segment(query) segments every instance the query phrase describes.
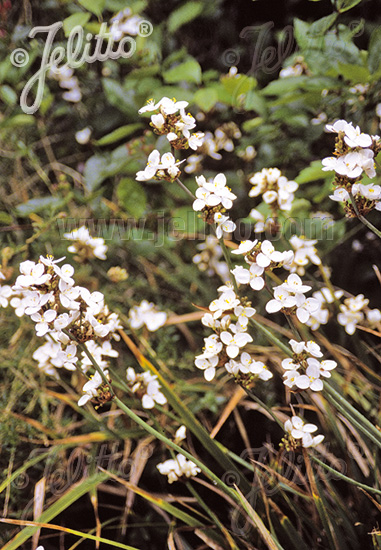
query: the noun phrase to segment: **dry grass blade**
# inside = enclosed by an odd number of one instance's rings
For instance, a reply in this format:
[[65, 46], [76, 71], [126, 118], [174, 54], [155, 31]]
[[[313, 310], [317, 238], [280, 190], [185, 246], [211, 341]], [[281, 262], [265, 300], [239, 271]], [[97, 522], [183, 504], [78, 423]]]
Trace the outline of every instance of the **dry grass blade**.
[[[41, 515], [42, 515], [45, 498], [46, 479], [43, 477], [36, 483], [34, 491], [33, 512], [33, 517], [36, 522]], [[32, 536], [33, 547], [37, 548], [41, 529], [40, 529]]]
[[246, 513], [249, 520], [256, 529], [269, 550], [283, 550], [279, 543], [274, 540], [271, 534], [268, 530], [260, 517], [250, 504], [236, 485], [235, 484], [235, 489], [239, 496], [240, 501], [244, 510]]
[[241, 387], [237, 387], [236, 391], [227, 404], [224, 409], [217, 423], [211, 432], [210, 437], [213, 438], [215, 437], [230, 415], [231, 413], [246, 394], [245, 390]]

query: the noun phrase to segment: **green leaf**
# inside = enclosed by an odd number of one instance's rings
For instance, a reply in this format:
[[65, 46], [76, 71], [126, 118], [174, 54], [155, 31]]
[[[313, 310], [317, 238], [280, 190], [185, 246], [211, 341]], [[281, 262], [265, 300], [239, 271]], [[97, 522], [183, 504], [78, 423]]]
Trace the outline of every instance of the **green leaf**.
[[369, 45], [368, 62], [368, 66], [371, 73], [375, 73], [380, 69], [381, 65], [381, 54], [380, 56], [381, 48], [381, 27], [377, 26], [374, 30], [371, 35]]
[[0, 124], [0, 128], [12, 128], [26, 126], [34, 125], [36, 123], [36, 119], [33, 115], [23, 114], [19, 114], [7, 119], [4, 119]]
[[138, 108], [135, 102], [135, 90], [133, 89], [125, 90], [121, 84], [116, 80], [107, 78], [103, 78], [102, 81], [103, 86], [106, 97], [109, 103], [130, 117], [128, 118], [137, 119], [138, 117]]
[[16, 93], [11, 87], [7, 85], [4, 85], [0, 87], [0, 97], [4, 102], [5, 103], [9, 105], [15, 105], [17, 102], [18, 97]]
[[201, 81], [202, 72], [199, 63], [195, 59], [191, 58], [186, 61], [164, 72], [163, 75], [164, 80], [169, 83], [174, 83], [179, 82], [184, 80], [189, 82], [193, 82], [199, 84]]
[[120, 204], [128, 214], [131, 214], [136, 220], [139, 219], [146, 209], [146, 195], [141, 183], [131, 178], [122, 178], [117, 189], [117, 196]]
[[183, 25], [190, 22], [197, 17], [202, 13], [204, 6], [204, 2], [190, 1], [181, 6], [172, 12], [169, 17], [168, 22], [168, 30], [171, 34]]
[[108, 145], [127, 137], [133, 133], [138, 129], [142, 127], [142, 124], [138, 123], [134, 123], [119, 127], [119, 128], [104, 136], [95, 142], [96, 145], [101, 146]]
[[338, 17], [338, 13], [333, 13], [320, 19], [311, 24], [308, 32], [309, 36], [320, 36], [325, 34], [327, 30], [331, 27]]
[[342, 13], [347, 11], [355, 6], [361, 2], [363, 0], [339, 0], [337, 1], [337, 5], [336, 7], [339, 13]]
[[97, 16], [101, 15], [105, 5], [105, 0], [78, 0], [79, 4], [83, 6], [84, 8]]
[[90, 191], [94, 191], [102, 182], [107, 176], [107, 170], [108, 162], [106, 157], [99, 155], [94, 155], [93, 157], [89, 158], [85, 165], [84, 173], [85, 187]]
[[197, 91], [194, 96], [193, 100], [202, 110], [207, 112], [211, 110], [218, 100], [218, 94], [216, 90], [212, 88], [205, 88]]
[[128, 156], [125, 145], [122, 145], [110, 153], [97, 154], [92, 157], [86, 162], [84, 171], [85, 187], [91, 192], [97, 189], [102, 182], [107, 178], [122, 173], [135, 173], [139, 168], [139, 164]]
[[91, 16], [90, 13], [77, 12], [64, 19], [63, 24], [63, 29], [66, 37], [68, 37], [73, 28], [79, 25], [83, 27], [89, 20]]
[[322, 179], [324, 179], [327, 177], [327, 173], [322, 170], [322, 164], [320, 160], [317, 160], [312, 162], [309, 166], [302, 170], [299, 174], [294, 180], [299, 184], [303, 184]]
[[339, 73], [347, 80], [348, 80], [354, 84], [360, 83], [364, 84], [368, 82], [370, 75], [369, 71], [366, 67], [358, 65], [347, 64], [339, 63], [338, 68]]
[[55, 211], [64, 206], [67, 201], [67, 198], [48, 196], [50, 197], [44, 197], [32, 199], [24, 203], [17, 206], [15, 210], [17, 215], [21, 217], [26, 217], [33, 213], [48, 210]]

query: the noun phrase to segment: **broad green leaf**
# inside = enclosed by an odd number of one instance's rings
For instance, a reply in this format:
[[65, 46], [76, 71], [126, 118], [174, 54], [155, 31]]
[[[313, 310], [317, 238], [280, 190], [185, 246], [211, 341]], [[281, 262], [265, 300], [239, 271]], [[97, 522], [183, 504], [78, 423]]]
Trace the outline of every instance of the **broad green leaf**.
[[64, 206], [67, 202], [68, 197], [63, 198], [61, 197], [48, 196], [50, 197], [44, 197], [32, 199], [24, 203], [17, 206], [15, 210], [17, 215], [21, 217], [26, 217], [33, 213], [44, 211], [55, 211]]
[[106, 97], [109, 103], [127, 115], [128, 115], [129, 119], [136, 120], [138, 119], [138, 107], [135, 103], [135, 90], [133, 89], [125, 90], [121, 84], [116, 80], [108, 78], [104, 78], [102, 81], [103, 86]]
[[320, 36], [326, 33], [327, 30], [331, 27], [338, 17], [338, 13], [333, 13], [320, 19], [311, 24], [308, 32], [309, 36]]
[[371, 73], [377, 72], [381, 67], [381, 54], [380, 56], [381, 48], [381, 27], [377, 26], [374, 30], [371, 35], [369, 45], [368, 62], [368, 66]]
[[105, 5], [105, 0], [78, 0], [79, 4], [81, 4], [84, 8], [97, 16], [101, 15]]
[[327, 176], [327, 172], [322, 171], [322, 164], [320, 160], [312, 162], [309, 166], [302, 170], [299, 174], [295, 179], [298, 184], [302, 184], [307, 183], [321, 179], [325, 179]]
[[339, 73], [347, 80], [348, 80], [354, 84], [361, 83], [365, 84], [369, 81], [370, 75], [369, 70], [363, 66], [347, 64], [339, 63], [338, 68]]
[[147, 201], [145, 192], [141, 183], [131, 178], [123, 178], [119, 183], [117, 190], [117, 195], [119, 203], [127, 213], [133, 216], [137, 221], [145, 211]]
[[363, 0], [338, 0], [337, 3], [336, 7], [339, 13], [342, 13], [352, 8], [361, 2]]
[[108, 145], [115, 142], [127, 137], [133, 133], [138, 129], [142, 127], [142, 124], [138, 123], [130, 124], [121, 127], [104, 136], [95, 142], [96, 145], [101, 146]]
[[95, 155], [88, 160], [85, 165], [84, 174], [85, 186], [89, 191], [93, 191], [101, 184], [103, 180], [107, 177], [106, 172], [108, 164], [107, 157], [99, 155]]
[[79, 25], [80, 26], [84, 26], [89, 20], [91, 16], [90, 13], [78, 12], [77, 12], [64, 19], [63, 24], [63, 29], [66, 37], [68, 37], [73, 28]]
[[169, 17], [168, 22], [168, 29], [170, 33], [174, 32], [183, 25], [191, 21], [197, 17], [202, 13], [204, 6], [204, 2], [190, 1], [181, 6], [172, 12]]
[[5, 103], [9, 105], [15, 105], [17, 102], [18, 97], [16, 93], [11, 87], [7, 85], [2, 85], [4, 86], [0, 86], [0, 97], [4, 102]]
[[211, 88], [205, 88], [197, 91], [194, 96], [193, 100], [202, 110], [207, 112], [211, 110], [218, 100], [218, 94], [215, 89]]
[[95, 155], [88, 160], [85, 165], [84, 176], [86, 188], [91, 192], [98, 188], [101, 183], [107, 178], [122, 173], [135, 173], [139, 168], [139, 164], [128, 156], [125, 145], [121, 145], [111, 153], [99, 154]]
[[0, 124], [0, 129], [5, 128], [10, 128], [26, 126], [34, 125], [36, 123], [36, 119], [33, 115], [23, 114], [19, 114], [7, 119], [4, 119]]
[[174, 83], [178, 82], [183, 81], [193, 82], [199, 84], [201, 81], [202, 73], [201, 68], [198, 62], [195, 59], [191, 58], [180, 64], [164, 72], [163, 75], [164, 80], [169, 83]]

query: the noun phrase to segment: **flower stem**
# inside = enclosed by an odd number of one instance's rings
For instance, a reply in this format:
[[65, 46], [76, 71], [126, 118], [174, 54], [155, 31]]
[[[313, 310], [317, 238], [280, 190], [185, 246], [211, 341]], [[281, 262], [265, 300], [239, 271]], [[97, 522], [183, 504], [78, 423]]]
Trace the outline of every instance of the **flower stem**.
[[381, 231], [380, 231], [363, 216], [359, 211], [353, 195], [350, 190], [348, 191], [352, 205], [356, 214], [357, 218], [376, 235], [381, 239]]
[[196, 198], [194, 194], [183, 184], [179, 178], [176, 178], [174, 181], [190, 196], [191, 196], [194, 201]]

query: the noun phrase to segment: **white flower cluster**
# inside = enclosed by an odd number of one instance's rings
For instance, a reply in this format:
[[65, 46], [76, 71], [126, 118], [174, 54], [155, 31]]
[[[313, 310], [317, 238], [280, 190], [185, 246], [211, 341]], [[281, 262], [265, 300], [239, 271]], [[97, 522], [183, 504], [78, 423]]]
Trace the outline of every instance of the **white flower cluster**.
[[[39, 367], [46, 373], [58, 377], [56, 368], [64, 368], [70, 371], [75, 370], [78, 361], [77, 352], [77, 341], [85, 343], [99, 361], [100, 366], [107, 377], [107, 362], [103, 360], [103, 356], [114, 357], [118, 355], [108, 340], [120, 338], [116, 331], [121, 327], [117, 314], [110, 313], [104, 302], [104, 295], [97, 291], [91, 293], [87, 288], [76, 286], [73, 278], [74, 269], [70, 264], [58, 265], [64, 258], [55, 260], [50, 256], [45, 258], [41, 256], [38, 263], [27, 261], [20, 263], [20, 273], [12, 289], [12, 298], [9, 304], [15, 308], [17, 316], [27, 315], [34, 321], [37, 337], [46, 337], [47, 341], [32, 354]], [[96, 374], [84, 387], [84, 396], [78, 401], [81, 405], [98, 394], [98, 389], [103, 383], [100, 375]], [[88, 359], [83, 355], [81, 370], [85, 374], [91, 365]], [[63, 332], [64, 328], [73, 335], [73, 339]]]
[[[187, 165], [184, 170], [187, 173], [192, 173], [201, 169], [201, 164], [206, 155], [216, 160], [221, 160], [222, 156], [218, 151], [234, 152], [234, 144], [233, 139], [239, 139], [242, 135], [237, 125], [232, 121], [222, 125], [215, 130], [214, 134], [209, 131], [206, 131], [201, 145], [198, 150], [198, 154], [194, 154], [188, 157], [187, 161]], [[255, 157], [256, 153], [255, 148], [249, 145], [242, 154], [245, 160], [250, 160]], [[203, 113], [198, 113], [196, 118], [202, 121], [205, 117]]]
[[199, 270], [207, 273], [207, 275], [212, 276], [216, 273], [224, 281], [229, 280], [229, 269], [225, 261], [220, 261], [223, 253], [217, 238], [212, 235], [208, 235], [203, 243], [198, 244], [196, 247], [200, 252], [193, 257], [193, 262], [198, 266]]
[[305, 274], [305, 268], [310, 262], [315, 265], [320, 265], [321, 261], [318, 255], [315, 245], [317, 244], [317, 240], [310, 240], [302, 236], [294, 235], [288, 240], [295, 251], [292, 263], [284, 265], [285, 269], [293, 273], [295, 272], [301, 276]]
[[121, 40], [125, 35], [134, 36], [139, 35], [140, 25], [143, 20], [143, 18], [138, 15], [133, 15], [131, 9], [127, 7], [122, 10], [112, 17], [110, 21], [111, 25], [108, 32], [109, 32], [113, 40], [117, 42]]
[[168, 483], [172, 483], [177, 480], [181, 477], [184, 476], [188, 478], [195, 476], [202, 471], [195, 463], [191, 461], [186, 459], [183, 455], [177, 454], [176, 458], [167, 460], [165, 462], [157, 464], [157, 468], [162, 475], [168, 476]]
[[381, 186], [370, 184], [366, 185], [359, 183], [364, 173], [370, 178], [374, 178], [376, 174], [375, 165], [375, 157], [381, 149], [379, 141], [380, 137], [376, 135], [371, 135], [361, 132], [360, 126], [354, 126], [344, 120], [339, 120], [331, 125], [326, 125], [326, 131], [338, 134], [334, 156], [324, 158], [322, 162], [324, 171], [335, 171], [336, 175], [334, 193], [329, 197], [334, 201], [346, 203], [347, 210], [350, 214], [349, 206], [350, 198], [349, 191], [354, 196], [360, 213], [366, 213], [374, 208], [381, 211]]
[[129, 323], [132, 329], [139, 329], [145, 325], [149, 331], [153, 332], [157, 330], [164, 325], [167, 319], [167, 313], [158, 311], [154, 303], [150, 303], [146, 300], [143, 300], [140, 305], [134, 306], [130, 309], [129, 314]]
[[54, 79], [58, 81], [60, 87], [68, 90], [63, 93], [62, 98], [66, 101], [74, 103], [81, 101], [82, 95], [79, 85], [78, 77], [74, 76], [74, 72], [72, 68], [65, 65], [59, 68], [58, 66], [52, 65], [48, 73], [49, 77]]
[[286, 445], [292, 447], [300, 445], [305, 448], [315, 447], [319, 444], [325, 439], [323, 435], [312, 436], [311, 434], [315, 432], [318, 429], [316, 425], [304, 422], [302, 418], [294, 415], [291, 419], [289, 419], [285, 422], [284, 427], [285, 431], [289, 434], [289, 440]]
[[284, 384], [290, 388], [297, 388], [297, 390], [303, 390], [310, 389], [313, 391], [321, 391], [324, 386], [321, 377], [331, 378], [330, 371], [337, 367], [337, 363], [332, 360], [325, 360], [321, 361], [317, 360], [323, 356], [319, 345], [315, 341], [299, 342], [290, 339], [289, 343], [293, 351], [293, 358], [287, 358], [282, 361], [282, 366], [285, 371], [284, 376]]
[[126, 374], [127, 382], [130, 387], [132, 392], [137, 394], [142, 401], [143, 408], [148, 409], [152, 409], [156, 403], [163, 405], [167, 403], [167, 399], [160, 390], [161, 387], [157, 379], [158, 377], [147, 372], [140, 373], [136, 373], [132, 367], [128, 367]]
[[319, 307], [311, 314], [309, 319], [305, 324], [310, 327], [313, 331], [317, 330], [322, 325], [327, 324], [329, 319], [330, 313], [327, 307], [328, 305], [341, 298], [344, 291], [338, 290], [332, 292], [329, 288], [324, 287], [319, 290], [313, 293], [312, 297], [319, 301]]
[[232, 271], [238, 284], [249, 284], [252, 289], [259, 291], [265, 286], [264, 273], [267, 270], [271, 270], [275, 268], [288, 265], [293, 260], [294, 254], [291, 250], [282, 252], [276, 250], [270, 241], [266, 240], [262, 242], [247, 240], [241, 242], [238, 248], [232, 251], [232, 254], [240, 255], [244, 255], [246, 263], [250, 265], [249, 269], [239, 266], [235, 267]]
[[294, 192], [298, 189], [298, 184], [294, 181], [289, 181], [286, 177], [281, 175], [281, 170], [274, 168], [264, 169], [260, 172], [255, 173], [249, 180], [253, 185], [253, 186], [249, 193], [249, 197], [256, 197], [262, 195], [263, 201], [272, 206], [274, 210], [290, 211], [294, 197]]
[[229, 233], [233, 232], [236, 228], [236, 224], [230, 220], [229, 216], [223, 214], [226, 210], [230, 210], [233, 206], [233, 202], [237, 197], [226, 184], [227, 183], [225, 175], [221, 173], [216, 175], [212, 181], [207, 181], [204, 176], [195, 177], [198, 187], [195, 194], [197, 199], [193, 202], [193, 209], [197, 212], [202, 211], [204, 219], [207, 223], [216, 223], [216, 235], [218, 239], [222, 238], [224, 232]]
[[309, 285], [305, 285], [297, 274], [294, 273], [289, 275], [285, 282], [273, 288], [275, 297], [266, 304], [266, 310], [269, 314], [283, 310], [286, 314], [288, 309], [292, 309], [291, 313], [295, 313], [298, 319], [302, 323], [306, 323], [310, 317], [319, 307], [319, 303], [317, 299], [313, 298], [306, 298], [305, 293], [312, 289]]
[[136, 181], [147, 181], [151, 179], [162, 179], [171, 182], [179, 176], [181, 170], [177, 167], [184, 161], [176, 161], [175, 157], [170, 153], [166, 153], [161, 156], [158, 150], [153, 150], [148, 157], [146, 168], [144, 170], [136, 172]]
[[165, 135], [173, 148], [178, 149], [190, 148], [196, 150], [202, 145], [204, 134], [200, 132], [191, 134], [190, 131], [195, 128], [196, 122], [193, 116], [189, 113], [184, 112], [189, 102], [172, 100], [164, 96], [160, 101], [156, 103], [152, 100], [148, 101], [147, 105], [138, 110], [140, 115], [146, 112], [159, 111], [151, 116], [151, 126], [156, 134], [161, 135]]
[[[372, 326], [379, 324], [381, 321], [381, 311], [378, 309], [369, 310], [367, 307], [369, 300], [365, 298], [363, 294], [361, 294], [355, 297], [351, 297], [344, 300], [344, 304], [340, 304], [340, 312], [337, 317], [338, 323], [345, 327], [345, 331], [350, 335], [354, 334], [357, 325], [367, 320], [369, 325]], [[365, 309], [365, 315], [363, 314]]]
[[[219, 298], [213, 300], [209, 306], [210, 313], [206, 313], [202, 319], [202, 323], [215, 331], [216, 333], [204, 339], [204, 352], [195, 358], [195, 366], [204, 371], [204, 378], [209, 381], [214, 378], [217, 367], [224, 366], [227, 372], [244, 381], [250, 381], [256, 378], [267, 380], [273, 376], [262, 361], [255, 361], [243, 348], [253, 339], [247, 332], [249, 318], [255, 314], [256, 310], [248, 305], [243, 305], [230, 285], [224, 285], [217, 290], [221, 293]], [[239, 360], [235, 359], [240, 355]]]
[[91, 236], [89, 231], [84, 225], [79, 228], [73, 229], [72, 231], [64, 234], [64, 238], [74, 241], [74, 243], [68, 247], [68, 251], [76, 254], [75, 259], [80, 262], [86, 261], [93, 258], [97, 258], [102, 260], [106, 260], [106, 253], [108, 249], [103, 238], [95, 238]]

